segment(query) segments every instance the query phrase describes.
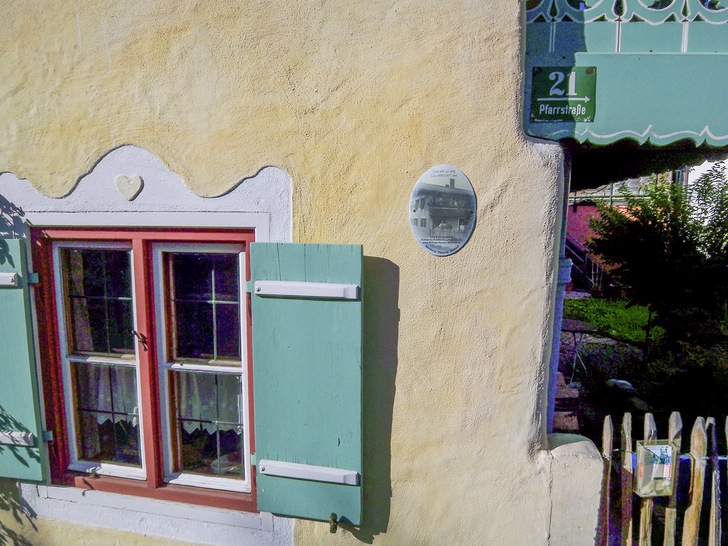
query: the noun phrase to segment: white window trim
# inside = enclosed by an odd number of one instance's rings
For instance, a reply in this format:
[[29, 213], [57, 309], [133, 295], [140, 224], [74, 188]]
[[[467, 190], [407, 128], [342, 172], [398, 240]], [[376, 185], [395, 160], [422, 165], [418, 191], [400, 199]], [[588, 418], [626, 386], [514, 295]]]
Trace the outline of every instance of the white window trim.
[[146, 228], [176, 228], [243, 229], [254, 230], [256, 242], [266, 242], [270, 240], [270, 213], [197, 212], [175, 211], [143, 212], [124, 212], [28, 212], [25, 217], [29, 226], [49, 228], [55, 227], [72, 228], [111, 228], [115, 227], [142, 230]]
[[[82, 356], [72, 355], [68, 346], [68, 330], [65, 312], [65, 303], [64, 283], [62, 277], [61, 250], [66, 249], [102, 249], [131, 251], [131, 243], [121, 242], [72, 241], [59, 240], [52, 242], [53, 268], [57, 314], [58, 336], [64, 393], [64, 403], [66, 410], [67, 439], [69, 443], [69, 469], [79, 472], [140, 480], [146, 479], [146, 470], [144, 466], [144, 446], [143, 424], [139, 403], [141, 399], [138, 346], [135, 342], [135, 353], [133, 359], [96, 356]], [[137, 409], [139, 422], [141, 463], [139, 467], [135, 467], [104, 462], [93, 462], [80, 459], [78, 449], [75, 404], [73, 397], [71, 366], [72, 362], [85, 362], [103, 364], [114, 364], [128, 366], [134, 366], [136, 374], [137, 398]], [[136, 329], [137, 323], [137, 309], [133, 300], [133, 322]], [[132, 293], [134, 293], [135, 280], [130, 260]]]
[[[166, 483], [249, 493], [252, 489], [249, 415], [250, 411], [248, 395], [249, 379], [247, 371], [247, 335], [248, 329], [246, 308], [245, 287], [246, 256], [244, 246], [237, 244], [218, 244], [207, 241], [199, 243], [153, 243], [152, 248], [155, 321], [157, 334], [157, 345], [156, 349], [159, 378], [159, 401], [160, 405], [165, 481]], [[165, 315], [166, 306], [164, 301], [166, 277], [163, 262], [164, 252], [195, 252], [238, 253], [239, 280], [240, 322], [241, 360], [239, 367], [184, 364], [171, 362], [167, 353], [167, 323]], [[169, 424], [169, 403], [170, 397], [168, 376], [167, 372], [174, 369], [199, 369], [211, 372], [230, 373], [241, 376], [241, 395], [244, 451], [243, 449], [245, 476], [243, 480], [215, 477], [209, 477], [173, 471], [172, 434]]]

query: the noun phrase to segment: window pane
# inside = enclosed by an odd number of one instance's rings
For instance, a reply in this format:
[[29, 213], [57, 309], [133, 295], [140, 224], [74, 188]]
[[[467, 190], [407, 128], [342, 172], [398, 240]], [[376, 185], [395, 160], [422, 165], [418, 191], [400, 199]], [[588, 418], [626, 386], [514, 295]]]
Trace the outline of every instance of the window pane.
[[242, 427], [238, 426], [220, 425], [219, 430], [220, 456], [217, 460], [213, 462], [211, 470], [215, 474], [226, 477], [244, 479], [242, 456]]
[[210, 468], [216, 457], [216, 433], [214, 425], [210, 425], [206, 428], [199, 427], [197, 422], [180, 421], [181, 426], [180, 435], [181, 465], [178, 470], [181, 472], [190, 472], [204, 474], [211, 474]]
[[87, 296], [104, 296], [104, 251], [92, 250], [81, 250], [71, 249], [66, 251], [68, 255], [69, 287], [70, 295]]
[[239, 306], [236, 304], [228, 304], [220, 303], [215, 306], [217, 332], [216, 330], [217, 353], [218, 358], [240, 359], [240, 333]]
[[215, 299], [218, 301], [230, 301], [237, 302], [239, 295], [238, 281], [239, 281], [237, 255], [214, 255], [215, 271], [214, 270], [215, 282]]
[[241, 360], [239, 275], [238, 254], [200, 253], [170, 253], [167, 259], [171, 290], [169, 295], [173, 314], [169, 330], [174, 359], [191, 359], [214, 360], [224, 359]]
[[190, 372], [172, 372], [176, 396], [176, 419], [179, 444], [178, 471], [215, 476], [244, 478], [243, 451], [242, 435], [243, 431], [240, 406], [241, 396], [241, 378], [237, 375]]
[[141, 465], [136, 382], [136, 370], [132, 367], [109, 366], [81, 363], [73, 364], [76, 397], [77, 421], [77, 441], [79, 448], [79, 458], [88, 461]]
[[241, 422], [241, 418], [239, 409], [240, 405], [240, 399], [242, 395], [242, 389], [240, 377], [236, 375], [217, 375], [218, 397], [218, 418], [220, 422], [235, 424]]
[[109, 352], [113, 354], [130, 354], [134, 353], [133, 319], [132, 300], [107, 300], [107, 314], [109, 321], [108, 331], [109, 339]]
[[111, 382], [111, 367], [88, 364], [75, 364], [76, 377], [77, 404], [79, 409], [84, 410], [108, 412], [112, 411]]
[[113, 429], [110, 425], [112, 417], [111, 414], [82, 411], [79, 411], [79, 428], [81, 433], [78, 435], [79, 449], [79, 459], [99, 462], [106, 459], [102, 446], [107, 447], [114, 444]]
[[242, 426], [229, 426], [222, 429], [212, 426], [205, 428], [197, 428], [187, 433], [187, 424], [183, 422], [180, 442], [181, 452], [181, 465], [180, 472], [191, 472], [191, 473], [240, 479], [244, 479], [244, 465], [242, 455]]
[[176, 302], [175, 309], [177, 346], [176, 357], [181, 358], [199, 358], [210, 359], [214, 358], [214, 343], [213, 307], [211, 303]]
[[208, 301], [212, 299], [212, 273], [213, 265], [208, 255], [200, 254], [180, 253], [174, 255], [174, 281], [175, 285], [174, 292], [175, 299], [199, 300]]
[[136, 372], [135, 368], [129, 367], [110, 367], [111, 375], [111, 392], [114, 412], [132, 415], [137, 415], [138, 407], [137, 401], [136, 378]]
[[107, 324], [103, 300], [98, 299], [72, 298], [70, 306], [70, 323], [72, 335], [72, 346], [75, 351], [88, 352], [108, 353], [107, 334], [106, 328]]
[[177, 378], [178, 410], [180, 418], [210, 423], [217, 420], [217, 397], [216, 378], [215, 374], [195, 373], [176, 373]]
[[106, 262], [106, 267], [105, 274], [107, 295], [111, 296], [131, 298], [131, 279], [130, 258], [128, 253], [124, 251], [104, 251]]
[[125, 250], [81, 249], [65, 249], [63, 252], [68, 302], [71, 351], [76, 352], [110, 354], [130, 354], [134, 352], [131, 271], [129, 252]]
[[79, 438], [79, 458], [84, 461], [97, 462], [105, 462], [138, 466], [142, 465], [139, 448], [139, 438], [138, 421], [125, 416], [91, 412], [79, 411], [79, 425], [83, 432], [83, 436]]

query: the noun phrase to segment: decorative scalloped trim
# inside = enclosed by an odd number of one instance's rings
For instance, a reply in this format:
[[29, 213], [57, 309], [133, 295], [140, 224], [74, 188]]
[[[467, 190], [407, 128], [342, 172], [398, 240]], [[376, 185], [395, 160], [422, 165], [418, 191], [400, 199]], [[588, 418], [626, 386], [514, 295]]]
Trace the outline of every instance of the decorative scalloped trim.
[[599, 20], [605, 20], [611, 22], [626, 22], [638, 20], [654, 25], [662, 24], [670, 20], [681, 22], [703, 21], [712, 24], [728, 24], [728, 6], [718, 10], [712, 10], [702, 5], [699, 0], [674, 0], [673, 3], [662, 9], [653, 9], [647, 6], [653, 1], [645, 2], [641, 0], [623, 0], [624, 13], [620, 16], [616, 12], [616, 0], [584, 0], [589, 7], [584, 10], [576, 9], [566, 0], [544, 0], [526, 12], [526, 19], [529, 24], [539, 21], [551, 22], [574, 21], [589, 23]]
[[[41, 193], [26, 179], [20, 179], [8, 172], [0, 174], [0, 233], [17, 219], [31, 213], [127, 213], [160, 215], [187, 212], [266, 213], [270, 218], [270, 236], [273, 241], [290, 241], [292, 221], [292, 180], [286, 172], [276, 167], [266, 167], [253, 175], [242, 180], [229, 191], [218, 197], [202, 197], [189, 190], [181, 176], [171, 170], [152, 153], [138, 146], [126, 145], [115, 149], [103, 156], [88, 173], [83, 176], [68, 194], [60, 198], [49, 197]], [[134, 192], [120, 192], [115, 182], [119, 179], [139, 178], [143, 183], [133, 186]]]
[[[725, 145], [728, 141], [728, 134], [718, 136], [713, 134], [707, 124], [700, 132], [685, 130], [662, 134], [656, 133], [651, 123], [645, 130], [641, 132], [633, 130], [624, 130], [609, 134], [600, 134], [596, 133], [587, 127], [582, 131], [577, 131], [572, 134], [581, 142], [592, 140], [600, 142], [606, 141], [611, 142], [624, 138], [631, 138], [643, 143], [648, 140], [661, 143], [672, 142], [685, 139], [690, 139], [699, 144], [705, 141], [713, 145]], [[562, 132], [571, 134], [571, 131], [559, 131], [558, 133]]]

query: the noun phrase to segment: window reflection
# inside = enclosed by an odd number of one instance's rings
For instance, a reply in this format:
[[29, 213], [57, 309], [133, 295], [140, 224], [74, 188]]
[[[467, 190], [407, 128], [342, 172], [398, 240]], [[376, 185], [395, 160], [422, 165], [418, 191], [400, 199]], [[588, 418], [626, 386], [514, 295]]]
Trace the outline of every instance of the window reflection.
[[239, 361], [241, 357], [238, 255], [233, 254], [170, 253], [168, 257], [171, 283], [172, 340], [174, 359], [233, 360]]
[[178, 471], [240, 479], [244, 479], [243, 448], [243, 425], [240, 413], [242, 392], [241, 377], [237, 375], [190, 372], [172, 372], [175, 395], [175, 417], [179, 446]]
[[63, 249], [63, 257], [67, 295], [69, 334], [72, 353], [88, 353], [114, 355], [134, 353], [132, 295], [129, 251], [123, 250], [73, 249]]
[[87, 461], [141, 465], [139, 422], [135, 368], [126, 366], [101, 365], [76, 362], [73, 366], [77, 417], [77, 437], [80, 458]]

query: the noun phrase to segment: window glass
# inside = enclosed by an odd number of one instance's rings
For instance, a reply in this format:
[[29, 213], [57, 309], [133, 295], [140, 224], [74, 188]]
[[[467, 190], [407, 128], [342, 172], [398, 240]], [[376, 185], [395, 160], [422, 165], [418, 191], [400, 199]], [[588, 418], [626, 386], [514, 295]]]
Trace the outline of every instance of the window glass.
[[175, 418], [179, 445], [178, 472], [183, 472], [240, 479], [244, 479], [243, 438], [243, 428], [240, 399], [242, 388], [240, 375], [172, 371], [175, 395]]
[[126, 366], [101, 365], [85, 363], [73, 363], [76, 398], [77, 426], [77, 440], [81, 459], [88, 461], [140, 465], [141, 461], [136, 377], [135, 368]]
[[168, 258], [171, 281], [172, 343], [174, 359], [240, 360], [240, 318], [238, 256], [234, 254], [170, 253]]
[[67, 290], [68, 322], [71, 353], [91, 353], [113, 355], [134, 354], [133, 319], [130, 261], [128, 250], [76, 249], [63, 249], [63, 259]]

